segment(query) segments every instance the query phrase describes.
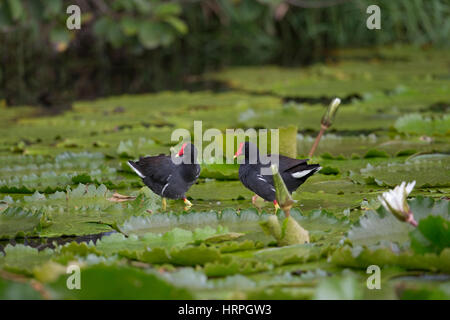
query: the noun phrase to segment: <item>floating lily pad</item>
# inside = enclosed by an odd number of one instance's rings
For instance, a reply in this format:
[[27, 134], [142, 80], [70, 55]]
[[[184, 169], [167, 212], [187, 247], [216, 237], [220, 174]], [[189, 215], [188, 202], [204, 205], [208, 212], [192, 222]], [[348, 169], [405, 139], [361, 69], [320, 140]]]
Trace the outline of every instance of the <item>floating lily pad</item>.
[[351, 249], [347, 247], [336, 250], [332, 256], [332, 262], [340, 266], [359, 268], [365, 269], [371, 265], [377, 265], [381, 267], [390, 265], [391, 266], [398, 266], [406, 269], [419, 270], [425, 270], [449, 272], [450, 270], [450, 251], [448, 248], [442, 251], [440, 255], [430, 253], [422, 255], [409, 252], [400, 252], [398, 253], [389, 248], [370, 249], [359, 247]]
[[[104, 299], [193, 299], [192, 295], [188, 290], [178, 288], [168, 283], [160, 277], [155, 274], [150, 273], [134, 268], [126, 266], [117, 266], [96, 265], [82, 269], [81, 290], [67, 290], [67, 275], [62, 276], [55, 282], [49, 285], [52, 290], [52, 298], [57, 299], [83, 299], [87, 300], [103, 298]], [[130, 288], [125, 291], [124, 288]]]
[[[54, 237], [64, 235], [82, 235], [93, 234], [111, 231], [113, 230], [111, 226], [124, 221], [129, 217], [135, 215], [148, 215], [148, 210], [156, 210], [160, 207], [159, 202], [155, 196], [142, 194], [134, 200], [129, 202], [119, 203], [112, 202], [108, 200], [112, 194], [104, 185], [97, 187], [94, 185], [84, 185], [80, 184], [77, 188], [72, 189], [68, 188], [66, 192], [57, 192], [47, 196], [37, 192], [31, 196], [25, 196], [22, 200], [12, 201], [7, 204], [11, 213], [15, 210], [23, 210], [27, 216], [27, 223], [36, 224], [32, 222], [39, 218], [39, 230], [35, 231], [42, 237]], [[25, 223], [24, 228], [31, 229]], [[19, 218], [20, 214], [12, 216]]]
[[[446, 155], [427, 155], [419, 156], [409, 159], [403, 163], [398, 162], [394, 163], [389, 162], [385, 164], [381, 164], [377, 166], [373, 166], [369, 165], [365, 168], [361, 170], [362, 177], [367, 181], [377, 181], [376, 184], [391, 186], [399, 185], [403, 181], [416, 181], [416, 187], [445, 187], [450, 185], [450, 156]], [[360, 181], [356, 175], [353, 179]]]
[[42, 213], [40, 212], [33, 213], [22, 209], [23, 208], [7, 208], [6, 210], [0, 211], [0, 239], [4, 239], [21, 237], [37, 235], [42, 215]]
[[429, 217], [422, 219], [416, 230], [410, 233], [411, 241], [411, 246], [415, 252], [420, 253], [425, 253], [430, 252], [440, 254], [445, 248], [450, 247], [450, 220], [446, 219], [441, 216], [429, 216]]
[[5, 253], [4, 257], [0, 257], [0, 267], [9, 271], [29, 275], [33, 275], [33, 269], [38, 266], [48, 261], [53, 257], [54, 251], [50, 249], [46, 249], [42, 251], [38, 251], [37, 249], [26, 246], [24, 245], [18, 244], [14, 246], [8, 245], [4, 248]]
[[419, 114], [408, 114], [398, 119], [395, 124], [395, 128], [400, 132], [413, 134], [424, 135], [444, 135], [450, 132], [450, 115], [444, 115], [443, 117], [439, 117], [433, 118], [425, 117]]
[[242, 185], [240, 181], [221, 181], [209, 180], [204, 182], [200, 182], [192, 187], [186, 194], [196, 200], [233, 200], [246, 199], [250, 200], [252, 196], [252, 192], [247, 189]]

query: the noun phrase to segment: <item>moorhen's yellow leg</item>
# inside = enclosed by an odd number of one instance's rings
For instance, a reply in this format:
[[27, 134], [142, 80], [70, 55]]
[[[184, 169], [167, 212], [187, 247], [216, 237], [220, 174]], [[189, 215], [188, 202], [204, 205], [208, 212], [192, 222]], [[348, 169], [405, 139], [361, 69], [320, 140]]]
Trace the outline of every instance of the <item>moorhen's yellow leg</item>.
[[166, 198], [162, 197], [162, 210], [165, 211], [166, 211], [167, 203]]

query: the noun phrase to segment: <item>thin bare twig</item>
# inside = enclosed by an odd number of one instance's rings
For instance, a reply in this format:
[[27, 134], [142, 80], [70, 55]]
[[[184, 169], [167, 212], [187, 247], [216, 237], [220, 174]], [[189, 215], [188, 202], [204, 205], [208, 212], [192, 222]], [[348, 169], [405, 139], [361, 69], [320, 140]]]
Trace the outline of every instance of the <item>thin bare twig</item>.
[[313, 146], [312, 146], [308, 156], [310, 158], [312, 158], [317, 147], [320, 141], [322, 136], [324, 133], [328, 128], [329, 127], [322, 124], [321, 125], [321, 129], [319, 133], [316, 138], [314, 143]]

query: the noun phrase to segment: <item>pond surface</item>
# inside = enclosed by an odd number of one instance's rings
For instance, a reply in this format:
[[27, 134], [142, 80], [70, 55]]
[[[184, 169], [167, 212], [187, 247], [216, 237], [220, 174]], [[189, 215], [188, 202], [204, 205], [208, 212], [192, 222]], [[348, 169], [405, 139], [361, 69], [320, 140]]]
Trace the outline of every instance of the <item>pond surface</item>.
[[[448, 53], [440, 50], [393, 47], [376, 49], [384, 59], [357, 59], [370, 52], [366, 50], [342, 51], [337, 62], [316, 64], [303, 68], [285, 68], [270, 66], [232, 68], [202, 76], [209, 90], [164, 91], [135, 95], [131, 94], [77, 102], [63, 112], [50, 115], [30, 106], [2, 107], [0, 123], [0, 270], [36, 279], [56, 298], [108, 298], [113, 293], [125, 290], [129, 298], [150, 298], [149, 293], [138, 287], [163, 287], [173, 298], [306, 299], [341, 296], [351, 292], [350, 298], [393, 299], [418, 296], [448, 298], [448, 276], [450, 272], [450, 245], [443, 240], [436, 241], [432, 234], [448, 233], [450, 185], [450, 138]], [[280, 246], [275, 237], [264, 232], [262, 227], [275, 212], [272, 203], [250, 202], [253, 194], [238, 181], [238, 164], [225, 164], [213, 157], [204, 162], [199, 180], [186, 194], [194, 206], [187, 211], [182, 201], [169, 201], [166, 212], [161, 209], [161, 199], [150, 191], [125, 163], [129, 159], [169, 152], [176, 143], [170, 139], [174, 129], [185, 128], [192, 133], [195, 121], [202, 120], [203, 131], [214, 127], [222, 132], [229, 128], [280, 128], [280, 153], [293, 157], [306, 158], [320, 128], [320, 122], [330, 100], [337, 96], [344, 100], [330, 129], [326, 132], [310, 162], [319, 164], [324, 168], [305, 182], [293, 195], [295, 202], [291, 211], [292, 218], [308, 232], [310, 243]], [[402, 182], [416, 180], [416, 185], [407, 202], [422, 228], [415, 229], [379, 207], [378, 196]], [[91, 287], [108, 287], [110, 292], [90, 291], [88, 296], [66, 290], [65, 268], [72, 263], [80, 264]], [[380, 265], [385, 283], [375, 294], [365, 286], [368, 265]], [[0, 297], [4, 297], [14, 282], [0, 274]], [[137, 197], [123, 202], [112, 201], [115, 192]], [[354, 288], [345, 294], [338, 289], [344, 286]], [[424, 283], [416, 281], [418, 275], [431, 281]], [[278, 211], [278, 221], [283, 225], [284, 215]]]

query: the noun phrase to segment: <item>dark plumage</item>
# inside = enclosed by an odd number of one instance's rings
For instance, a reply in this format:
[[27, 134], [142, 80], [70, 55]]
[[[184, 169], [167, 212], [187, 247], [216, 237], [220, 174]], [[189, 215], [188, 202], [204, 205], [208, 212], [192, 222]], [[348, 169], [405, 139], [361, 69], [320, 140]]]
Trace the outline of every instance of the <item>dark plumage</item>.
[[149, 187], [153, 192], [164, 198], [177, 199], [183, 199], [188, 206], [191, 203], [186, 199], [185, 194], [191, 186], [195, 183], [199, 176], [200, 172], [200, 167], [197, 161], [197, 149], [192, 143], [185, 143], [177, 155], [181, 161], [175, 163], [171, 157], [163, 154], [156, 156], [141, 157], [138, 161], [128, 161], [129, 166], [141, 177], [145, 185]]
[[[234, 157], [236, 157], [242, 154], [245, 156], [245, 162], [240, 165], [239, 172], [239, 177], [243, 185], [255, 193], [266, 201], [273, 201], [276, 205], [275, 189], [272, 175], [261, 175], [261, 168], [265, 167], [269, 168], [271, 164], [262, 164], [261, 161], [258, 148], [252, 143], [246, 142], [240, 144], [239, 148]], [[295, 159], [280, 155], [278, 155], [279, 159], [279, 172], [289, 192], [292, 193], [312, 175], [321, 169], [320, 165], [316, 164], [308, 164], [306, 159]], [[255, 159], [252, 161], [251, 155], [254, 155]], [[255, 149], [255, 153], [251, 151]]]

